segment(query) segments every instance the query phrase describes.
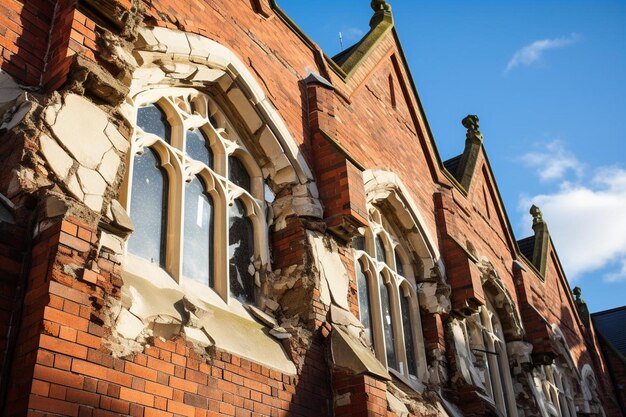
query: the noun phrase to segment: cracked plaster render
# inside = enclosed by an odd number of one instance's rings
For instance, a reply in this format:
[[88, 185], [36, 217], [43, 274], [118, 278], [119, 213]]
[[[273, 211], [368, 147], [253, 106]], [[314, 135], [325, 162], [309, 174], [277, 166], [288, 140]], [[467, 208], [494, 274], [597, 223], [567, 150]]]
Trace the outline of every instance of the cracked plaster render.
[[[122, 294], [123, 311], [126, 310], [142, 322], [143, 327], [138, 335], [155, 325], [174, 325], [172, 333], [176, 334], [182, 330], [198, 346], [205, 347], [214, 345], [218, 348], [277, 370], [292, 375], [296, 373], [296, 368], [283, 349], [279, 341], [270, 335], [271, 329], [265, 325], [256, 321], [243, 309], [223, 303], [218, 306], [216, 298], [203, 294], [213, 291], [207, 287], [201, 289], [194, 285], [178, 285], [168, 276], [159, 276], [151, 275], [150, 281], [135, 274], [125, 273]], [[121, 325], [124, 332], [132, 334], [138, 329], [134, 326], [131, 333], [118, 318], [115, 328]], [[154, 335], [164, 335], [163, 331], [152, 331]]]
[[83, 166], [93, 170], [98, 168], [104, 155], [113, 145], [104, 132], [108, 124], [108, 115], [89, 100], [75, 94], [70, 94], [65, 97], [65, 102], [57, 114], [51, 127], [52, 131], [74, 158]]
[[317, 269], [320, 275], [320, 281], [325, 281], [328, 287], [330, 295], [334, 304], [346, 310], [349, 310], [348, 300], [349, 278], [345, 265], [341, 261], [336, 243], [330, 239], [322, 237], [319, 233], [308, 231], [307, 235], [312, 248], [313, 254]]

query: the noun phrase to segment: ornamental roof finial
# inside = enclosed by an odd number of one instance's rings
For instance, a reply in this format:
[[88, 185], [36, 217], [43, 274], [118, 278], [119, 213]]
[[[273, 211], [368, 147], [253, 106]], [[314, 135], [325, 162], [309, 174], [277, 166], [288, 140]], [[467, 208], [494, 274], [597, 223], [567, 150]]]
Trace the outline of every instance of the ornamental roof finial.
[[479, 129], [479, 119], [477, 115], [469, 115], [462, 119], [462, 124], [467, 130], [466, 139], [473, 139], [477, 140], [481, 142], [483, 141], [483, 136]]
[[533, 225], [544, 222], [543, 219], [541, 210], [536, 205], [532, 205], [529, 212], [533, 217]]
[[384, 0], [372, 0], [371, 3], [371, 8], [376, 12], [382, 11], [383, 12], [390, 12], [391, 10], [391, 5], [390, 5]]

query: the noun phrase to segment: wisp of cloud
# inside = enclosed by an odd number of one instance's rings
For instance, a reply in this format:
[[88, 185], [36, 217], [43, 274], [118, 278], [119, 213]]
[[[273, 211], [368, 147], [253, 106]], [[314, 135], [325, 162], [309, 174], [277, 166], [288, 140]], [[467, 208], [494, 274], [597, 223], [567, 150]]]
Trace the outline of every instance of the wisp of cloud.
[[563, 48], [575, 43], [580, 40], [581, 36], [573, 32], [570, 36], [552, 39], [537, 40], [530, 44], [523, 47], [514, 53], [513, 57], [509, 61], [504, 71], [504, 75], [517, 66], [524, 65], [530, 65], [539, 60], [544, 52], [551, 49]]

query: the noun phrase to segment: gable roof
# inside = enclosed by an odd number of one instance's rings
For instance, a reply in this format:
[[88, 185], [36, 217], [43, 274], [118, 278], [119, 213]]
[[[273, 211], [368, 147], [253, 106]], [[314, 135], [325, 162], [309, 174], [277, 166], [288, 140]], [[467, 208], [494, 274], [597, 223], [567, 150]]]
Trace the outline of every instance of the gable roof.
[[457, 173], [458, 167], [460, 163], [461, 159], [463, 155], [461, 154], [458, 155], [447, 160], [443, 162], [444, 167], [454, 176], [457, 181], [459, 181], [459, 179], [456, 173]]
[[591, 316], [597, 331], [618, 351], [626, 358], [626, 333], [624, 329], [626, 326], [626, 306], [621, 307], [591, 314]]
[[517, 241], [518, 247], [522, 255], [523, 255], [530, 261], [532, 261], [533, 257], [535, 242], [535, 236], [530, 236], [523, 239]]

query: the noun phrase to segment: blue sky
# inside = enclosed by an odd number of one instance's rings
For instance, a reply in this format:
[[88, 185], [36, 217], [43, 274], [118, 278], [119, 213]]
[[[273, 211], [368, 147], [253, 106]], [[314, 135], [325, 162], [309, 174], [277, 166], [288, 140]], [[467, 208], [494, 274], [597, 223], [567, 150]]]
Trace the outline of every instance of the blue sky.
[[[626, 305], [626, 125], [626, 1], [487, 1], [391, 0], [396, 26], [439, 151], [444, 160], [462, 152], [465, 132], [459, 121], [467, 114], [478, 114], [489, 157], [517, 240], [532, 234], [528, 209], [533, 202], [542, 209], [571, 285], [580, 285], [591, 312]], [[369, 28], [368, 23], [372, 13], [368, 0], [328, 1], [283, 0], [278, 3], [330, 57], [340, 51], [338, 32], [342, 31], [345, 47], [357, 41]]]

